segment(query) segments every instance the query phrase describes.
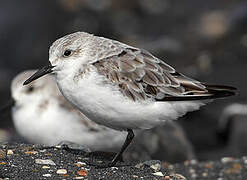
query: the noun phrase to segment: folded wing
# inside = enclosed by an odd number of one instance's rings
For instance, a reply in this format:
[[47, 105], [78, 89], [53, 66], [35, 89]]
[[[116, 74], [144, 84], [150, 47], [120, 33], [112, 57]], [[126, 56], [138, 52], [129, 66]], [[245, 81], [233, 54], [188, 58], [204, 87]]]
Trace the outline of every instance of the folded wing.
[[113, 85], [117, 85], [125, 96], [134, 101], [140, 101], [148, 99], [152, 99], [154, 101], [183, 101], [211, 99], [235, 95], [236, 88], [228, 86], [216, 85], [208, 85], [187, 77], [182, 74], [177, 72], [174, 68], [154, 56], [145, 50], [132, 48], [125, 48], [122, 52], [117, 55], [101, 59], [93, 64], [99, 73], [107, 78]]

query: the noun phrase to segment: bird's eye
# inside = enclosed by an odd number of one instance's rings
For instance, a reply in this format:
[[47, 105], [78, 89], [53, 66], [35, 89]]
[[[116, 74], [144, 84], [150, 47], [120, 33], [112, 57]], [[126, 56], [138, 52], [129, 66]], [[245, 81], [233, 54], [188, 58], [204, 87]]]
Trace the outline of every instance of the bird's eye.
[[29, 93], [33, 92], [34, 88], [35, 87], [32, 86], [28, 87], [27, 92], [29, 92]]
[[72, 50], [65, 50], [63, 54], [64, 57], [68, 57], [72, 54]]

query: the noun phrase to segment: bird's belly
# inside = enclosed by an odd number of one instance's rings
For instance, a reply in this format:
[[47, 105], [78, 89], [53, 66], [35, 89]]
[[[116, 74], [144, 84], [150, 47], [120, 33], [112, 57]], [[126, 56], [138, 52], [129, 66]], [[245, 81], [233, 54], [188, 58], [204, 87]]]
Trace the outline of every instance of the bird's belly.
[[[90, 119], [96, 122], [96, 123], [104, 125], [114, 129], [122, 130], [129, 129], [127, 128], [134, 129], [142, 127], [140, 126], [145, 126], [144, 122], [148, 118], [150, 121], [149, 113], [146, 113], [146, 117], [143, 113], [144, 110], [149, 111], [148, 109], [138, 103], [130, 102], [124, 98], [117, 95], [113, 93], [111, 96], [106, 95], [101, 95], [94, 93], [91, 91], [86, 91], [91, 93], [86, 96], [82, 93], [72, 97], [71, 100], [74, 104], [78, 108]], [[80, 101], [77, 100], [79, 96]]]
[[119, 130], [133, 129], [146, 128], [150, 128], [157, 124], [157, 120], [159, 115], [160, 115], [159, 110], [156, 105], [152, 102], [135, 102], [123, 96], [123, 94], [116, 88], [106, 84], [95, 83], [96, 79], [92, 80], [89, 76], [88, 78], [79, 83], [72, 87], [67, 87], [60, 84], [59, 87], [65, 97], [69, 101], [75, 106], [90, 119], [99, 124], [104, 125], [111, 128]]
[[148, 129], [158, 125], [168, 120], [173, 120], [183, 115], [187, 112], [197, 110], [203, 103], [198, 101], [178, 102], [155, 102], [147, 100], [140, 102], [135, 102], [131, 100], [126, 97], [119, 91], [118, 87], [112, 86], [112, 84], [105, 83], [105, 79], [101, 79], [101, 77], [95, 73], [91, 73], [91, 74], [76, 82], [71, 83], [72, 79], [68, 79], [63, 81], [58, 82], [58, 86], [60, 90], [67, 100], [73, 104], [76, 107], [90, 119], [95, 122], [102, 125], [118, 130], [135, 129]]

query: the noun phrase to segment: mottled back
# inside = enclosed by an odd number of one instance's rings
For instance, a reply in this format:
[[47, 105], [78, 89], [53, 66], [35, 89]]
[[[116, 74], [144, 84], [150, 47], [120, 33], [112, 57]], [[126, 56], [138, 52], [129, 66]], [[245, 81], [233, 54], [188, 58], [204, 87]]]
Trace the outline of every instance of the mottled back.
[[94, 63], [94, 65], [97, 69], [100, 74], [106, 76], [113, 84], [118, 85], [122, 93], [132, 100], [136, 101], [149, 99], [158, 100], [164, 99], [170, 96], [177, 96], [179, 97], [206, 93], [208, 92], [204, 85], [199, 82], [195, 80], [190, 79], [176, 72], [174, 68], [165, 63], [148, 52], [148, 51], [139, 49], [131, 48], [125, 48], [122, 52], [116, 55], [102, 59]]

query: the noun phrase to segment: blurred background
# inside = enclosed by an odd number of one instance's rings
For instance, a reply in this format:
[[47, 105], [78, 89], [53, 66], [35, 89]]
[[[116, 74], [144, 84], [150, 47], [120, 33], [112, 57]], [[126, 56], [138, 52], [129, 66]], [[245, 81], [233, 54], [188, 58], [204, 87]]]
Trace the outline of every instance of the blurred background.
[[[10, 84], [13, 77], [24, 70], [42, 67], [48, 60], [48, 49], [52, 42], [58, 38], [67, 34], [78, 31], [84, 31], [121, 41], [130, 45], [146, 49], [176, 68], [180, 72], [197, 79], [214, 84], [223, 84], [235, 86], [240, 91], [238, 96], [216, 101], [196, 112], [190, 113], [172, 124], [144, 132], [142, 138], [137, 139], [130, 149], [130, 157], [140, 158], [140, 156], [166, 160], [170, 162], [178, 162], [193, 158], [201, 160], [218, 159], [223, 156], [241, 156], [247, 154], [247, 142], [244, 138], [247, 134], [247, 109], [244, 105], [247, 101], [247, 82], [246, 78], [247, 66], [247, 2], [243, 0], [186, 0], [182, 1], [168, 0], [69, 0], [35, 0], [14, 0], [1, 2], [0, 11], [0, 89], [1, 106], [5, 104], [10, 97]], [[10, 113], [0, 115], [0, 141], [23, 141], [16, 133], [12, 123]]]

